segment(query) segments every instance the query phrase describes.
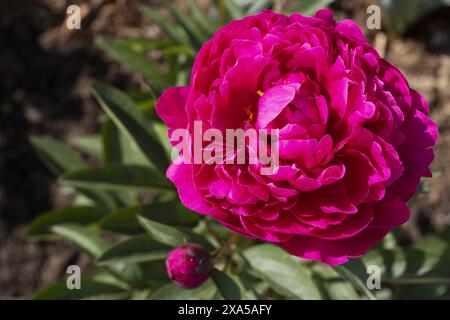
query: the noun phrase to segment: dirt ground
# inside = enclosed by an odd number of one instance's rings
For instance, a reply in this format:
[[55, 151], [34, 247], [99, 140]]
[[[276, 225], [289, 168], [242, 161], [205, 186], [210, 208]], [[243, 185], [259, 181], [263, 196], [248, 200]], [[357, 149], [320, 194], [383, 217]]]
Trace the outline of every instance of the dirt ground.
[[[81, 4], [83, 14], [82, 30], [69, 32], [63, 25], [68, 0], [1, 0], [0, 6], [0, 290], [0, 298], [29, 298], [36, 289], [63, 277], [67, 265], [75, 263], [85, 265], [88, 261], [65, 243], [32, 243], [23, 239], [27, 224], [39, 213], [57, 207], [62, 207], [70, 203], [70, 198], [64, 196], [55, 178], [37, 159], [28, 141], [31, 135], [48, 135], [67, 142], [79, 135], [99, 131], [99, 109], [88, 90], [90, 80], [97, 79], [126, 90], [139, 88], [140, 79], [132, 75], [102, 53], [92, 42], [96, 35], [125, 36], [155, 36], [159, 31], [132, 7], [140, 0], [102, 0], [70, 1], [70, 4]], [[450, 10], [444, 10], [421, 21], [402, 38], [387, 37], [384, 33], [368, 33], [378, 50], [405, 73], [412, 87], [424, 94], [430, 104], [432, 118], [439, 124], [440, 136], [432, 169], [435, 176], [429, 184], [430, 192], [420, 194], [412, 200], [413, 219], [403, 228], [406, 240], [411, 241], [418, 239], [425, 233], [440, 230], [450, 225], [450, 202], [449, 198], [450, 170], [448, 164], [450, 160], [450, 41]], [[336, 2], [341, 16], [353, 17], [360, 25], [365, 25], [365, 7], [374, 1], [344, 1]]]

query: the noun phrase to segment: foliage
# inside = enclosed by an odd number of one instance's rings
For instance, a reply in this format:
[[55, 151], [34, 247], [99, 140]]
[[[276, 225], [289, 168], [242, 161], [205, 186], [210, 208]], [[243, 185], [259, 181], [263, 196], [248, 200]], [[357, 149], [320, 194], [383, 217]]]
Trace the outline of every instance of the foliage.
[[[231, 19], [239, 18], [274, 5], [271, 1], [225, 0], [216, 2], [207, 12], [194, 0], [190, 0], [188, 16], [170, 3], [164, 2], [171, 19], [149, 6], [139, 8], [167, 35], [162, 39], [113, 39], [102, 37], [96, 43], [112, 57], [143, 77], [148, 85], [147, 91], [127, 94], [105, 84], [94, 82], [91, 89], [107, 117], [100, 134], [87, 136], [73, 142], [73, 146], [101, 162], [99, 167], [89, 167], [77, 151], [50, 138], [36, 137], [31, 141], [38, 154], [63, 185], [70, 187], [77, 196], [72, 207], [44, 213], [33, 222], [28, 232], [30, 239], [49, 240], [68, 239], [91, 258], [96, 266], [87, 274], [83, 274], [82, 290], [68, 290], [64, 280], [36, 292], [35, 299], [353, 299], [386, 298], [450, 298], [448, 287], [450, 280], [450, 232], [428, 237], [410, 249], [397, 246], [393, 235], [363, 258], [336, 269], [319, 263], [298, 259], [272, 244], [265, 244], [233, 234], [215, 221], [192, 212], [182, 206], [173, 187], [163, 174], [169, 163], [166, 130], [155, 116], [154, 103], [165, 87], [187, 84], [194, 57], [202, 45], [218, 27]], [[210, 249], [218, 263], [209, 280], [198, 288], [188, 291], [169, 282], [164, 269], [164, 261], [170, 248], [187, 242], [198, 243]], [[369, 291], [365, 286], [367, 276], [366, 267], [370, 265], [380, 265], [382, 274], [382, 290]], [[316, 9], [317, 1], [302, 1], [296, 8], [309, 15]], [[162, 54], [166, 68], [160, 68], [146, 57], [153, 50]], [[327, 5], [332, 1], [320, 1], [321, 5]]]
[[429, 14], [439, 9], [450, 5], [450, 0], [382, 0], [380, 2], [385, 14], [384, 20], [388, 32], [400, 34], [404, 33], [410, 26]]

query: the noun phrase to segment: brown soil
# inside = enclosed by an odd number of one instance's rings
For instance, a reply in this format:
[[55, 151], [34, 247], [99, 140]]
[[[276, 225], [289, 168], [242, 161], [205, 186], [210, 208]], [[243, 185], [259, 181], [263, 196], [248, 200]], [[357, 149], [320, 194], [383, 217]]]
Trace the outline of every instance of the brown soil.
[[[46, 0], [2, 0], [0, 4], [0, 123], [0, 297], [28, 297], [37, 289], [61, 277], [68, 262], [78, 258], [74, 250], [68, 245], [48, 243], [28, 243], [24, 238], [25, 225], [38, 214], [56, 207], [62, 207], [69, 204], [70, 198], [64, 196], [54, 176], [46, 169], [35, 155], [29, 142], [30, 135], [49, 135], [67, 143], [74, 137], [99, 130], [99, 108], [89, 92], [89, 84], [92, 79], [97, 79], [126, 90], [139, 88], [141, 80], [124, 69], [95, 47], [93, 42], [96, 35], [123, 36], [151, 35], [153, 28], [144, 22], [133, 5], [138, 1], [109, 1], [89, 0], [82, 1]], [[70, 31], [64, 25], [65, 11], [69, 4], [80, 4], [82, 11], [82, 30]]]

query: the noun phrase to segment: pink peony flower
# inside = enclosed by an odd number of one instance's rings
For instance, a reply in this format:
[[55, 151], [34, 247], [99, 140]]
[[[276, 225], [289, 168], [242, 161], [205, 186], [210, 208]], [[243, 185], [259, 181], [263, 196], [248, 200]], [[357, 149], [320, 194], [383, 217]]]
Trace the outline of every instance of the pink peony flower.
[[195, 288], [206, 282], [213, 267], [212, 259], [208, 251], [201, 246], [196, 244], [187, 244], [182, 246], [181, 246], [174, 249], [170, 252], [166, 261], [166, 270], [170, 279], [179, 286], [186, 288]]
[[348, 19], [335, 23], [330, 10], [319, 10], [314, 18], [295, 14], [286, 16], [268, 11], [233, 22], [221, 29], [201, 49], [194, 64], [190, 86], [167, 89], [156, 104], [156, 111], [170, 129], [185, 128], [192, 132], [193, 121], [201, 121], [203, 128], [227, 129], [254, 128], [280, 129], [279, 157], [281, 162], [275, 175], [260, 175], [259, 164], [194, 164], [173, 162], [166, 175], [176, 186], [183, 205], [199, 213], [209, 215], [237, 233], [275, 243], [295, 256], [322, 261], [331, 265], [337, 265], [362, 255], [387, 234], [389, 230], [409, 220], [409, 211], [405, 203], [414, 193], [422, 176], [431, 177], [429, 166], [434, 157], [433, 149], [438, 135], [436, 126], [428, 116], [428, 104], [421, 95], [409, 87], [408, 82], [398, 69], [382, 58], [367, 42], [358, 26]]

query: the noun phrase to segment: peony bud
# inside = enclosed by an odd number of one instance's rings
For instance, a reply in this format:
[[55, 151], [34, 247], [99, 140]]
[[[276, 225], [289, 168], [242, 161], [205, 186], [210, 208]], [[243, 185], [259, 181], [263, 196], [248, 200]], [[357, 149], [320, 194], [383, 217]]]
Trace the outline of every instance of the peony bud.
[[168, 255], [166, 262], [166, 270], [170, 279], [179, 286], [186, 288], [196, 288], [206, 281], [213, 267], [212, 259], [209, 252], [201, 246], [196, 244], [186, 244], [173, 249]]

